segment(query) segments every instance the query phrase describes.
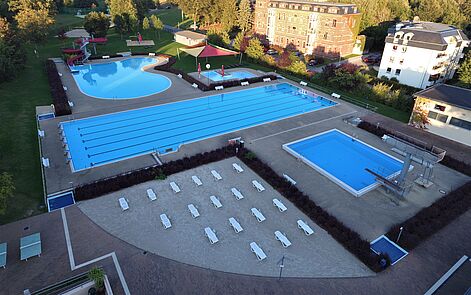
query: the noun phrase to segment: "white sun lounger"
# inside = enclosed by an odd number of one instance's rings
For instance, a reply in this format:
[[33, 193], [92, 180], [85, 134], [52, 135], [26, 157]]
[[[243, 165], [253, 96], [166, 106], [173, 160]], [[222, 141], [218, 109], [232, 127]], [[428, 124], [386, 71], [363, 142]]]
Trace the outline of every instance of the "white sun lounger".
[[192, 176], [192, 179], [194, 183], [198, 186], [201, 186], [202, 184], [201, 180], [196, 176], [194, 176], [196, 175]]
[[188, 207], [188, 209], [191, 214], [193, 218], [196, 218], [200, 216], [199, 212], [196, 207], [192, 204], [189, 204]]
[[257, 189], [258, 192], [263, 192], [265, 189], [257, 180], [253, 180], [252, 183], [253, 187]]
[[214, 231], [209, 227], [207, 227], [203, 230], [205, 231], [205, 235], [209, 240], [210, 243], [213, 244], [217, 243], [219, 241]]
[[231, 188], [231, 189], [232, 194], [237, 198], [235, 199], [240, 200], [244, 198], [244, 197], [239, 190], [235, 188]]
[[263, 82], [270, 82], [271, 80], [271, 78], [263, 78]]
[[220, 174], [215, 170], [212, 170], [211, 173], [215, 179], [217, 181], [222, 180], [222, 178]]
[[306, 235], [309, 236], [314, 233], [314, 232], [309, 225], [307, 225], [304, 221], [300, 220], [297, 221], [298, 227], [298, 228], [303, 230]]
[[234, 229], [235, 233], [239, 233], [239, 232], [243, 231], [243, 229], [240, 224], [235, 218], [231, 217], [230, 219], [229, 217], [229, 222], [233, 229]]
[[7, 243], [1, 243], [0, 246], [0, 267], [6, 268], [7, 258]]
[[241, 81], [241, 86], [248, 86], [249, 84], [249, 82], [247, 81], [243, 81], [242, 83]]
[[147, 189], [147, 195], [150, 200], [153, 201], [157, 199], [156, 195], [152, 189]]
[[256, 256], [259, 261], [261, 261], [265, 259], [267, 257], [263, 250], [260, 248], [256, 242], [251, 242], [250, 244], [251, 250]]
[[262, 222], [266, 219], [259, 209], [255, 208], [251, 208], [252, 215], [255, 216], [258, 222]]
[[167, 229], [172, 227], [171, 221], [169, 219], [166, 214], [161, 214], [160, 217], [161, 222], [164, 228]]
[[236, 163], [233, 163], [232, 166], [234, 170], [238, 173], [242, 173], [244, 171], [242, 167]]
[[174, 182], [170, 182], [170, 185], [172, 189], [175, 193], [179, 193], [181, 191], [178, 185]]
[[216, 196], [213, 195], [211, 196], [210, 197], [211, 202], [215, 208], [221, 208], [222, 206], [221, 202], [220, 201]]
[[128, 210], [129, 208], [129, 206], [127, 201], [124, 197], [120, 197], [122, 198], [119, 198], [119, 203], [122, 210], [123, 211]]
[[291, 243], [284, 234], [277, 230], [277, 231], [274, 232], [276, 240], [280, 241], [283, 247], [286, 248], [290, 246], [291, 244]]
[[280, 201], [276, 198], [274, 198], [273, 201], [273, 205], [278, 208], [279, 211], [282, 212], [286, 211], [287, 209], [285, 205]]

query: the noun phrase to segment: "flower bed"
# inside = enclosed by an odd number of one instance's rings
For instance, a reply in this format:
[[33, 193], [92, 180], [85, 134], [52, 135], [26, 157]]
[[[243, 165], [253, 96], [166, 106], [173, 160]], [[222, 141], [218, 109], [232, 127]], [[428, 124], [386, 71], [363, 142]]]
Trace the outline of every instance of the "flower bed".
[[46, 60], [46, 71], [49, 83], [52, 98], [56, 116], [70, 115], [72, 112], [69, 104], [68, 103], [68, 99], [61, 80], [57, 70], [56, 64], [51, 60]]

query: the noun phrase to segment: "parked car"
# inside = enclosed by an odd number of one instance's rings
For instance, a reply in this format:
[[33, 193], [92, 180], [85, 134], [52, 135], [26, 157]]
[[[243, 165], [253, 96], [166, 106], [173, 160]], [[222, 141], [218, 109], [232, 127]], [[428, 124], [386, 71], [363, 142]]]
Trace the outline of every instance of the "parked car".
[[382, 54], [378, 54], [375, 53], [363, 56], [362, 57], [362, 61], [367, 64], [377, 64], [381, 62]]
[[278, 52], [276, 50], [272, 49], [268, 49], [266, 53], [266, 54], [271, 55], [276, 55]]
[[310, 59], [307, 64], [309, 66], [316, 66], [323, 63], [324, 61], [324, 59], [320, 57], [318, 58]]

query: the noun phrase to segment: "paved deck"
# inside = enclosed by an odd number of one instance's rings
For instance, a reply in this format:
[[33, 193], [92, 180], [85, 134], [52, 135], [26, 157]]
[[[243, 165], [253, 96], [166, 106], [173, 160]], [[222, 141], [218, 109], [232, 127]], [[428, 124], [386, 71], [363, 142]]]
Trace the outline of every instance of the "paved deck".
[[[379, 275], [367, 278], [341, 279], [308, 279], [284, 278], [280, 281], [274, 278], [230, 274], [183, 264], [160, 256], [145, 252], [110, 235], [88, 219], [75, 205], [66, 209], [72, 246], [77, 263], [81, 263], [113, 251], [115, 252], [127, 283], [132, 294], [393, 294], [422, 294], [431, 286], [464, 254], [470, 254], [471, 239], [467, 238], [471, 224], [471, 210], [463, 215], [418, 247], [399, 263]], [[27, 287], [32, 291], [73, 275], [70, 269], [60, 212], [54, 212], [33, 217], [0, 227], [1, 240], [9, 243], [8, 262], [7, 269], [0, 269], [0, 284], [5, 294], [19, 294]], [[20, 237], [25, 234], [24, 226], [30, 226], [30, 232], [40, 231], [44, 241], [43, 256], [26, 261], [19, 262], [17, 244]], [[125, 294], [111, 260], [108, 258], [97, 264], [103, 265], [110, 279], [114, 294]], [[466, 287], [467, 281], [462, 281], [457, 283], [460, 290]], [[76, 270], [76, 272], [85, 272], [92, 265]]]
[[[80, 203], [79, 208], [93, 221], [111, 234], [137, 247], [168, 258], [188, 264], [225, 272], [276, 277], [279, 272], [279, 260], [285, 255], [285, 264], [284, 275], [288, 277], [358, 277], [375, 275], [370, 270], [339, 244], [325, 231], [313, 223], [289, 201], [282, 196], [236, 158], [231, 158], [170, 176], [166, 180], [146, 182], [102, 197]], [[249, 244], [255, 241], [268, 256], [261, 263], [250, 250]], [[202, 229], [208, 226], [216, 231], [219, 242], [211, 246]], [[276, 230], [283, 232], [293, 244], [286, 249], [273, 237]], [[297, 226], [297, 219], [302, 219], [312, 227], [315, 233], [308, 237]], [[235, 217], [244, 229], [237, 235], [228, 223], [229, 217]], [[166, 212], [172, 223], [172, 228], [165, 230], [162, 226], [158, 216]], [[260, 224], [251, 213], [251, 208], [258, 208], [267, 219]], [[118, 199], [123, 196], [129, 200], [130, 209], [123, 212], [118, 204]], [[282, 213], [272, 205], [272, 198], [278, 198], [288, 209]], [[212, 195], [217, 195], [222, 204], [222, 208], [215, 209], [208, 197]], [[187, 208], [190, 203], [196, 206], [200, 214], [198, 218], [192, 218]], [[151, 202], [146, 195], [147, 188], [152, 188], [157, 195], [157, 200]], [[235, 186], [245, 197], [241, 200], [236, 200], [230, 190]], [[252, 186], [251, 180], [258, 180], [266, 190], [260, 193]], [[181, 187], [181, 192], [177, 194], [172, 191], [169, 184], [172, 180]], [[237, 173], [232, 168], [232, 163], [239, 163], [244, 169], [244, 173]], [[214, 168], [224, 179], [216, 182], [210, 172]], [[191, 175], [197, 175], [203, 183], [199, 188], [191, 180]]]

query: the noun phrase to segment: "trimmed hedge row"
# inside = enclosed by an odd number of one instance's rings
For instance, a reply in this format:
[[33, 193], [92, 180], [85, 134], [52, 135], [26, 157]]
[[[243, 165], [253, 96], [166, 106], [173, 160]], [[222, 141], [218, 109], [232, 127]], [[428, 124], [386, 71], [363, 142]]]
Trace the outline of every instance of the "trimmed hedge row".
[[160, 166], [153, 166], [106, 178], [90, 183], [79, 186], [74, 189], [74, 196], [77, 201], [90, 199], [109, 193], [133, 186], [140, 183], [153, 180], [162, 175], [168, 176], [177, 173], [203, 165], [222, 160], [230, 157], [235, 156], [235, 147], [224, 147], [212, 151], [173, 161], [164, 164]]
[[380, 272], [382, 269], [379, 263], [379, 259], [383, 258], [375, 254], [370, 249], [370, 243], [362, 238], [355, 232], [346, 226], [335, 217], [331, 215], [319, 206], [311, 199], [294, 186], [284, 178], [276, 173], [272, 168], [263, 162], [247, 149], [243, 149], [237, 156], [242, 161], [262, 178], [266, 181], [276, 190], [295, 205], [299, 209], [308, 216], [311, 220], [324, 229], [344, 247], [366, 265], [374, 272]]
[[[452, 169], [460, 172], [466, 175], [471, 176], [471, 166], [466, 163], [451, 156], [446, 154], [444, 158], [440, 163]], [[410, 142], [410, 139], [402, 137], [398, 134], [381, 126], [377, 126], [366, 121], [362, 121], [358, 126], [360, 128], [378, 136], [381, 137], [386, 134], [392, 134], [406, 141]], [[431, 147], [425, 146], [426, 150], [430, 150]], [[411, 143], [418, 144], [418, 143], [411, 142]]]
[[390, 239], [395, 240], [398, 236], [401, 227], [403, 227], [403, 232], [399, 243], [409, 250], [411, 250], [418, 246], [422, 242], [449, 224], [459, 216], [471, 209], [471, 181], [467, 182], [467, 183], [438, 200], [430, 206], [423, 209], [414, 216], [402, 223], [392, 227], [386, 234]]
[[56, 116], [70, 115], [72, 112], [69, 104], [68, 103], [68, 99], [66, 94], [61, 80], [57, 70], [56, 64], [51, 60], [46, 60], [46, 72], [48, 79], [52, 98]]
[[191, 84], [196, 83], [199, 89], [203, 91], [207, 91], [214, 90], [218, 86], [222, 86], [226, 88], [237, 86], [240, 86], [240, 83], [246, 81], [250, 83], [250, 84], [255, 83], [262, 82], [264, 78], [269, 78], [272, 80], [276, 80], [278, 76], [274, 75], [267, 75], [250, 78], [239, 80], [234, 80], [226, 81], [215, 83], [211, 83], [207, 85], [203, 83], [199, 80], [180, 70], [172, 67], [176, 62], [175, 57], [170, 57], [168, 63], [164, 65], [154, 67], [155, 70], [163, 71], [171, 73], [176, 75], [180, 74], [184, 80]]

